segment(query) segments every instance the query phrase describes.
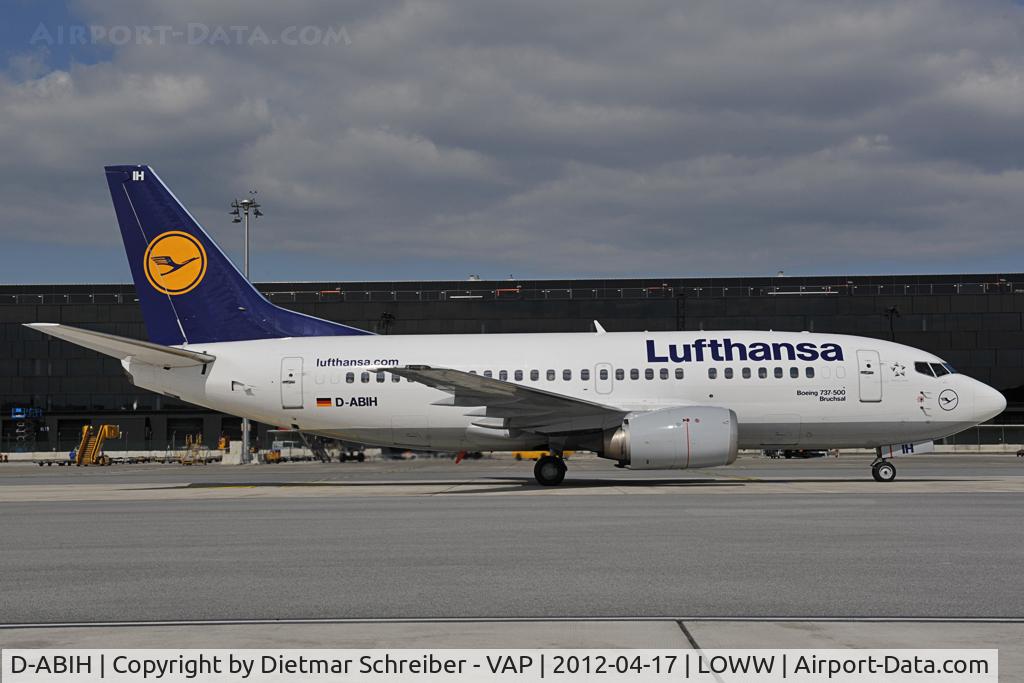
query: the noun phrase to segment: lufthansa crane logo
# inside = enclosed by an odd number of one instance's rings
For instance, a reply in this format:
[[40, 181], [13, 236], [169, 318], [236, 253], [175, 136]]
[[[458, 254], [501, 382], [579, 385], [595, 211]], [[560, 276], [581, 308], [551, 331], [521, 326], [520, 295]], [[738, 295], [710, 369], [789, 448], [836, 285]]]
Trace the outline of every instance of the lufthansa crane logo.
[[958, 395], [951, 389], [945, 389], [939, 394], [938, 399], [939, 405], [943, 410], [950, 411], [956, 408], [958, 404]]
[[144, 269], [149, 284], [159, 292], [172, 296], [184, 294], [194, 289], [204, 278], [207, 268], [207, 255], [201, 243], [194, 236], [182, 231], [167, 231], [157, 236], [149, 243], [144, 256]]

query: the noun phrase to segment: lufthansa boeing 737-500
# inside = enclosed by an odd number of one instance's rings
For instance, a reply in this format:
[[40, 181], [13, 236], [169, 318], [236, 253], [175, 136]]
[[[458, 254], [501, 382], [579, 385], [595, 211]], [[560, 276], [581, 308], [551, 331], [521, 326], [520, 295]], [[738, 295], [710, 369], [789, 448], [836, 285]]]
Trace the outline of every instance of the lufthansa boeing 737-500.
[[51, 322], [30, 325], [39, 331], [119, 359], [136, 386], [219, 411], [319, 435], [374, 445], [445, 451], [547, 449], [552, 453], [538, 460], [533, 471], [539, 484], [557, 485], [565, 478], [564, 450], [588, 450], [630, 469], [685, 469], [733, 464], [739, 449], [875, 448], [874, 478], [882, 482], [896, 477], [891, 457], [997, 416], [1007, 405], [1001, 392], [962, 374], [931, 353], [880, 339], [830, 334], [752, 331], [604, 333], [532, 334], [382, 336], [274, 306], [247, 281], [149, 166], [107, 166], [106, 176], [149, 338], [145, 342]]

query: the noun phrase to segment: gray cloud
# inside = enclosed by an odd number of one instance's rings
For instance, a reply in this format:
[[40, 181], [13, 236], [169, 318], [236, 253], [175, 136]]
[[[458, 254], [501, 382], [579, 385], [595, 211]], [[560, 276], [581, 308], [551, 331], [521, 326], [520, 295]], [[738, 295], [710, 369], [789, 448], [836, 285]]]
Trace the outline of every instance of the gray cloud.
[[[288, 278], [368, 276], [393, 277], [404, 272], [459, 278], [470, 272], [499, 276], [758, 274], [788, 272], [975, 270], [1013, 266], [1007, 255], [1024, 245], [1016, 223], [1023, 210], [1024, 84], [1022, 10], [1009, 2], [636, 2], [516, 2], [225, 3], [87, 0], [77, 6], [85, 21], [102, 25], [257, 26], [273, 37], [289, 26], [344, 27], [347, 42], [331, 45], [121, 45], [109, 61], [59, 69], [40, 64], [29, 46], [0, 79], [0, 239], [52, 242], [51, 248], [73, 249], [75, 244], [118, 244], [100, 168], [105, 163], [151, 162], [217, 237], [226, 234], [226, 200], [256, 185], [269, 210], [264, 224], [282, 265], [267, 268], [267, 277]], [[127, 278], [122, 256], [111, 249], [111, 272]], [[306, 256], [314, 271], [295, 269]], [[40, 270], [39, 280], [65, 276]]]

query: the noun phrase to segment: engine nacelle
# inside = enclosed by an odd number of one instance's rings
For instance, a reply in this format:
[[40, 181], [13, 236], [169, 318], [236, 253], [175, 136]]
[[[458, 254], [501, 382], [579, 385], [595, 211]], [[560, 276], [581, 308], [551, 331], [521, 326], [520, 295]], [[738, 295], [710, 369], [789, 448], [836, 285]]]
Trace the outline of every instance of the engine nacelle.
[[632, 469], [679, 469], [721, 466], [733, 463], [737, 456], [738, 430], [736, 414], [728, 408], [701, 406], [667, 408], [646, 412], [629, 413], [624, 419], [621, 427], [605, 432], [602, 457], [616, 460]]

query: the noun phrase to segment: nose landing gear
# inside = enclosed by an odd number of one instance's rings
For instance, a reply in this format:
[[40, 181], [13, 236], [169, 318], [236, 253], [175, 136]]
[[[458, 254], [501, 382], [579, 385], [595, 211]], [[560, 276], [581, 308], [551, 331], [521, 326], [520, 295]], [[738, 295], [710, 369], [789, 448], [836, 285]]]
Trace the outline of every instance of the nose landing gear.
[[546, 455], [539, 458], [536, 463], [534, 469], [534, 475], [537, 482], [542, 485], [547, 486], [555, 486], [559, 484], [564, 480], [567, 469], [563, 457], [552, 455]]
[[896, 470], [893, 464], [887, 460], [879, 459], [872, 464], [872, 475], [876, 482], [886, 482], [893, 481], [896, 476]]

